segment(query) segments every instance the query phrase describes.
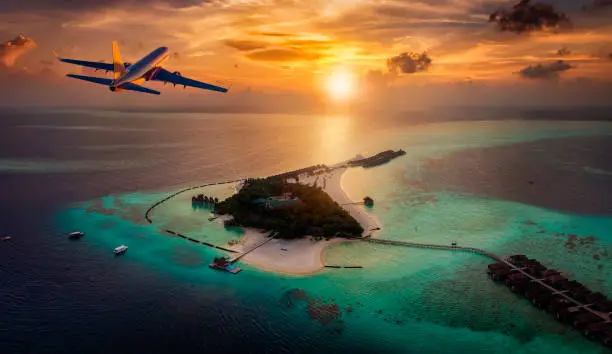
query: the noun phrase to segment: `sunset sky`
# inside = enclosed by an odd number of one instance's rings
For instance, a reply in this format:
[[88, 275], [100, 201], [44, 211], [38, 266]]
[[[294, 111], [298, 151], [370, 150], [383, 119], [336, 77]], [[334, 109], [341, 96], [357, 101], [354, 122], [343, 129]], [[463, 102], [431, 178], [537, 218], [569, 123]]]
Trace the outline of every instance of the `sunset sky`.
[[[501, 6], [509, 10], [519, 1], [475, 0], [308, 0], [205, 0], [152, 1], [144, 0], [88, 1], [4, 0], [0, 2], [0, 42], [13, 40], [21, 33], [29, 39], [28, 43], [0, 46], [0, 105], [21, 104], [131, 104], [135, 105], [210, 104], [230, 104], [247, 101], [271, 104], [283, 96], [302, 102], [321, 102], [334, 105], [334, 85], [350, 85], [347, 101], [409, 106], [417, 104], [515, 104], [522, 99], [528, 104], [604, 104], [612, 95], [612, 0], [544, 0], [539, 2], [552, 5], [554, 13], [565, 14], [571, 23], [521, 31], [504, 30], [488, 17]], [[53, 49], [65, 57], [96, 61], [111, 60], [111, 40], [118, 41], [125, 61], [137, 59], [159, 46], [168, 46], [173, 54], [165, 66], [196, 79], [234, 83], [231, 92], [223, 97], [218, 94], [162, 86], [158, 83], [148, 83], [148, 87], [163, 91], [160, 97], [132, 94], [113, 94], [103, 87], [63, 77], [67, 73], [83, 73], [80, 68], [54, 61]], [[416, 53], [411, 58], [401, 53]]]

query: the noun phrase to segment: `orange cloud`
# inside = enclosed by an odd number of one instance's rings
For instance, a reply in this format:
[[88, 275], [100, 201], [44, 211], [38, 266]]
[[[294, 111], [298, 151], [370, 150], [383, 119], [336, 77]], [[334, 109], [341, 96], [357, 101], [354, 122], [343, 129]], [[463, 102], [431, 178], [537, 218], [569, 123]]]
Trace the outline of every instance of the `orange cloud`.
[[226, 39], [224, 42], [225, 45], [238, 50], [243, 51], [248, 51], [265, 48], [268, 44], [265, 42], [253, 40]]
[[278, 61], [282, 62], [289, 61], [311, 61], [316, 60], [323, 57], [321, 54], [308, 52], [301, 50], [296, 49], [280, 48], [272, 48], [268, 49], [254, 51], [247, 54], [246, 53], [246, 57], [252, 60], [261, 61]]
[[6, 67], [12, 67], [17, 59], [21, 56], [35, 47], [36, 47], [36, 43], [32, 40], [28, 38], [23, 35], [20, 35], [13, 40], [9, 40], [1, 44], [0, 45], [0, 63]]

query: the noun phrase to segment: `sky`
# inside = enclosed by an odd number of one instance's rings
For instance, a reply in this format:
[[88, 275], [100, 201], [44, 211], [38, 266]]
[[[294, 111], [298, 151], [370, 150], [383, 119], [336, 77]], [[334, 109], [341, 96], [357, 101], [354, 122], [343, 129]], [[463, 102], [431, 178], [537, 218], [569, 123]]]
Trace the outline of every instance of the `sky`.
[[[483, 105], [549, 106], [604, 105], [609, 102], [612, 92], [612, 0], [555, 0], [527, 1], [471, 0], [185, 0], [81, 0], [2, 0], [0, 4], [0, 43], [0, 105], [121, 106], [173, 107], [177, 106], [246, 105], [286, 108], [360, 106], [408, 109], [428, 106]], [[132, 93], [113, 93], [104, 87], [64, 77], [68, 73], [104, 76], [54, 60], [53, 49], [64, 57], [95, 61], [111, 61], [111, 43], [118, 41], [124, 61], [134, 61], [159, 46], [168, 46], [172, 55], [163, 66], [191, 78], [232, 86], [228, 95], [147, 83], [148, 87], [162, 91], [161, 97]]]

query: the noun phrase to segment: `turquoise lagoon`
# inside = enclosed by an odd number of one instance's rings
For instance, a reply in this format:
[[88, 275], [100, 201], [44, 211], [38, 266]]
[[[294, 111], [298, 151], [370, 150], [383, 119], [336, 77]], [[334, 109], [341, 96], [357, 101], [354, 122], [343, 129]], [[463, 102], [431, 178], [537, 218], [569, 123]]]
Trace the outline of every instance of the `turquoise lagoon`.
[[[252, 319], [233, 319], [235, 327], [242, 321], [265, 323], [269, 331], [297, 345], [316, 342], [319, 348], [363, 347], [365, 351], [422, 353], [471, 352], [556, 353], [605, 352], [599, 344], [590, 342], [570, 327], [557, 323], [551, 316], [486, 278], [486, 267], [490, 260], [478, 255], [453, 251], [428, 250], [361, 243], [336, 244], [325, 250], [327, 264], [362, 265], [364, 269], [328, 269], [312, 276], [291, 276], [265, 272], [244, 264], [239, 275], [212, 271], [206, 265], [222, 252], [169, 236], [161, 231], [169, 228], [218, 245], [241, 236], [239, 231], [226, 231], [221, 224], [208, 221], [209, 211], [191, 208], [190, 196], [199, 193], [224, 197], [233, 194], [234, 184], [222, 184], [181, 194], [156, 208], [151, 215], [153, 226], [144, 221], [144, 212], [152, 204], [178, 189], [108, 196], [76, 205], [58, 214], [58, 223], [87, 232], [88, 246], [95, 252], [108, 252], [119, 244], [130, 245], [121, 266], [145, 268], [198, 285], [252, 309]], [[447, 244], [452, 242], [482, 248], [503, 255], [524, 253], [569, 274], [594, 289], [612, 295], [611, 243], [612, 218], [574, 215], [501, 200], [439, 191], [423, 196], [406, 182], [417, 180], [424, 159], [439, 158], [459, 150], [555, 138], [612, 134], [612, 124], [606, 123], [504, 121], [449, 123], [414, 126], [373, 132], [369, 138], [356, 141], [342, 138], [335, 142], [322, 141], [314, 156], [325, 156], [326, 160], [239, 172], [243, 175], [261, 176], [314, 163], [334, 163], [361, 153], [371, 153], [390, 148], [407, 150], [407, 155], [388, 164], [370, 169], [351, 169], [343, 177], [343, 187], [354, 200], [369, 194], [377, 204], [367, 211], [378, 217], [383, 226], [380, 238]], [[306, 302], [291, 296], [293, 289], [302, 289], [310, 300], [318, 299], [327, 304], [337, 304], [340, 314], [326, 325], [308, 315]], [[567, 239], [554, 234], [569, 231], [578, 235], [595, 235], [596, 241], [578, 242], [575, 248], [566, 247]], [[342, 132], [342, 123], [333, 123], [327, 134]]]

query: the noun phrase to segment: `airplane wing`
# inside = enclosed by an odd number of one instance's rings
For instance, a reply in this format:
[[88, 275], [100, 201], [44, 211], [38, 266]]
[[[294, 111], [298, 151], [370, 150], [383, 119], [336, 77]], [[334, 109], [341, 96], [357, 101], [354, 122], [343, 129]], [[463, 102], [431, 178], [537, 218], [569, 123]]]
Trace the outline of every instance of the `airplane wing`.
[[112, 84], [112, 80], [110, 79], [94, 77], [80, 75], [72, 74], [68, 74], [65, 76], [69, 77], [87, 81], [98, 84], [109, 86]]
[[122, 85], [119, 88], [127, 90], [140, 92], [158, 95], [160, 95], [159, 91], [152, 90], [134, 83], [126, 83]]
[[113, 64], [111, 63], [95, 62], [85, 61], [81, 60], [69, 59], [58, 57], [58, 59], [62, 62], [87, 67], [93, 68], [98, 70], [111, 71], [113, 70]]
[[177, 85], [187, 86], [209, 90], [226, 93], [229, 89], [218, 86], [210, 84], [187, 78], [182, 76], [178, 73], [172, 73], [162, 68], [160, 68], [153, 78], [153, 80], [167, 82]]
[[[108, 86], [112, 85], [113, 80], [105, 78], [94, 77], [72, 74], [67, 74], [66, 76], [98, 84]], [[152, 90], [142, 86], [135, 83], [130, 82], [124, 84], [119, 87], [120, 90], [124, 90], [140, 92], [151, 94], [159, 95], [161, 93], [158, 91]]]

